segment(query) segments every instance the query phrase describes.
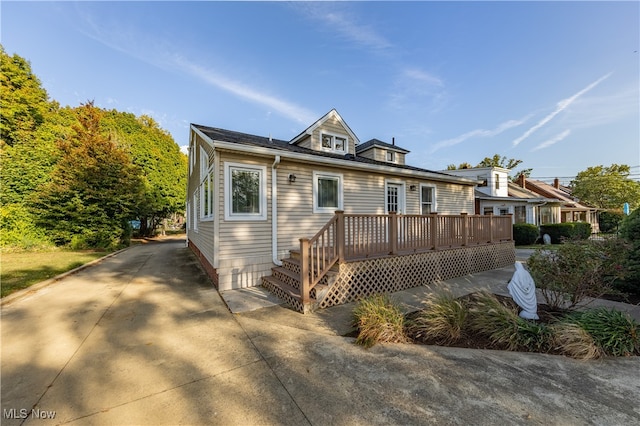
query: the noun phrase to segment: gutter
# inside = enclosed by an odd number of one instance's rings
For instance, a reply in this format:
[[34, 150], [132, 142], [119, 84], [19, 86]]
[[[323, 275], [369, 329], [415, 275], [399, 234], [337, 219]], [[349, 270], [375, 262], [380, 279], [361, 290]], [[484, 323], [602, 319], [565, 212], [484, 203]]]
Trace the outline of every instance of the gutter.
[[277, 213], [277, 168], [280, 163], [281, 159], [280, 155], [275, 155], [274, 163], [272, 165], [271, 181], [272, 185], [271, 197], [272, 209], [271, 221], [272, 225], [272, 260], [275, 265], [280, 266], [283, 264], [278, 258], [278, 247], [277, 243], [278, 235], [278, 228], [277, 224], [278, 220]]

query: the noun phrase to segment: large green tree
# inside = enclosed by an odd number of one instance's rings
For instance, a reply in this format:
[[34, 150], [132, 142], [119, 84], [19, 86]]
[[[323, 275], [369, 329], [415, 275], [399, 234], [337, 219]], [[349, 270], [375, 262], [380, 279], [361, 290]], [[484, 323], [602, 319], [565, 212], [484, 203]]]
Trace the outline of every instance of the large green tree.
[[45, 120], [50, 107], [47, 92], [43, 89], [39, 80], [33, 73], [29, 62], [17, 55], [9, 56], [0, 44], [0, 86], [2, 90], [0, 98], [0, 137], [3, 145], [13, 146], [16, 142], [29, 137]]
[[630, 167], [626, 165], [613, 164], [607, 167], [600, 165], [594, 167], [590, 167], [585, 170], [578, 173], [576, 177], [571, 183], [572, 191], [572, 195], [577, 198], [583, 203], [596, 207], [606, 209], [613, 209], [622, 210], [624, 203], [629, 203], [631, 210], [640, 207], [640, 182], [635, 181], [630, 178]]
[[105, 118], [102, 125], [105, 132], [120, 143], [127, 146], [131, 153], [133, 162], [140, 168], [145, 189], [138, 206], [137, 217], [141, 223], [140, 234], [149, 236], [154, 230], [160, 221], [174, 213], [181, 213], [184, 209], [184, 201], [186, 197], [187, 157], [181, 151], [169, 133], [159, 127], [158, 123], [149, 116], [136, 117], [135, 115], [112, 110], [105, 113]]
[[80, 246], [113, 248], [126, 242], [129, 221], [135, 217], [139, 200], [144, 193], [144, 187], [139, 168], [133, 163], [127, 150], [101, 132], [100, 125], [103, 112], [90, 102], [76, 109], [78, 123], [72, 126], [73, 132], [68, 139], [59, 140], [60, 158], [55, 166], [50, 181], [40, 187], [34, 194], [32, 202], [37, 224], [48, 231], [51, 238], [58, 244], [67, 244], [73, 242]]

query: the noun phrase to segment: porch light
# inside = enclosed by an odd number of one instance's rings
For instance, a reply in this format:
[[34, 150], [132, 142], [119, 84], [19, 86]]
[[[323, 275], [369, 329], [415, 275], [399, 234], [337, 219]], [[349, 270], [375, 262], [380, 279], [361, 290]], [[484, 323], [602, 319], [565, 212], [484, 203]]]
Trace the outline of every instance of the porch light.
[[409, 191], [415, 191], [417, 190], [417, 186], [415, 185], [410, 185], [409, 189], [411, 190]]
[[288, 180], [290, 183], [294, 183], [296, 180], [296, 176], [293, 174], [289, 174], [288, 179]]

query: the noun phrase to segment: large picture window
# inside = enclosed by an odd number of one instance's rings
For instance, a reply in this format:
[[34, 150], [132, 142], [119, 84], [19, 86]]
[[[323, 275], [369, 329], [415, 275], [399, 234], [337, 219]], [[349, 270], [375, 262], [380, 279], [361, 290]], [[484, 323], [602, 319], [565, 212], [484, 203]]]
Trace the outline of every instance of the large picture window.
[[262, 166], [255, 166], [232, 163], [225, 163], [225, 220], [266, 220], [266, 167]]
[[420, 198], [421, 214], [424, 215], [432, 214], [437, 212], [436, 197], [436, 187], [432, 185], [426, 185], [422, 184], [420, 188]]
[[338, 174], [313, 172], [313, 191], [314, 213], [333, 213], [337, 210], [343, 210], [343, 200], [342, 175]]

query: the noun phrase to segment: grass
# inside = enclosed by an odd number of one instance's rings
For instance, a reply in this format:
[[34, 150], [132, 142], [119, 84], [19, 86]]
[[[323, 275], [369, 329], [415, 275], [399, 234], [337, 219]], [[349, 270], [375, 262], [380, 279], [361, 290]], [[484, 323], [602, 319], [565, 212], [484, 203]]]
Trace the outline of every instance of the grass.
[[49, 250], [45, 251], [6, 253], [0, 254], [0, 278], [1, 298], [12, 293], [53, 277], [104, 256], [109, 253], [102, 251], [94, 251]]
[[462, 300], [458, 299], [452, 294], [448, 292], [433, 293], [424, 302], [425, 308], [417, 315], [409, 326], [409, 332], [418, 339], [428, 341], [432, 340], [439, 344], [449, 344], [459, 340], [465, 327], [468, 313], [468, 308]]
[[398, 305], [393, 302], [387, 295], [375, 294], [359, 301], [354, 310], [354, 323], [360, 331], [355, 342], [367, 348], [371, 347], [378, 343], [403, 343], [408, 341], [404, 331], [404, 316]]

